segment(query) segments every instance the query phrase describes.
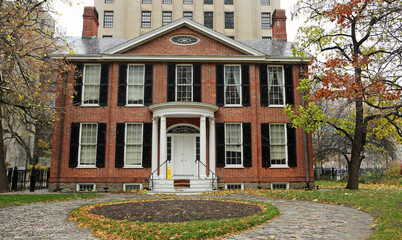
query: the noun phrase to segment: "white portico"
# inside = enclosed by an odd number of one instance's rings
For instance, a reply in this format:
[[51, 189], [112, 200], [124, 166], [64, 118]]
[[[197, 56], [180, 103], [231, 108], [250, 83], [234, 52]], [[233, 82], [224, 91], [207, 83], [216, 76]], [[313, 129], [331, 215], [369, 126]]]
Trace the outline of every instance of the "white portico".
[[[211, 175], [206, 167], [207, 165], [207, 136], [209, 136], [209, 167], [212, 172], [215, 172], [215, 124], [214, 113], [218, 110], [217, 106], [211, 104], [194, 102], [168, 102], [151, 105], [148, 109], [153, 112], [152, 153], [152, 172], [155, 172], [153, 178], [161, 180], [167, 179], [167, 169], [171, 168], [172, 179], [210, 179]], [[199, 127], [188, 123], [180, 123], [180, 121], [167, 128], [167, 119], [170, 118], [182, 119], [195, 118], [199, 119]], [[209, 121], [209, 133], [207, 134], [207, 121]]]

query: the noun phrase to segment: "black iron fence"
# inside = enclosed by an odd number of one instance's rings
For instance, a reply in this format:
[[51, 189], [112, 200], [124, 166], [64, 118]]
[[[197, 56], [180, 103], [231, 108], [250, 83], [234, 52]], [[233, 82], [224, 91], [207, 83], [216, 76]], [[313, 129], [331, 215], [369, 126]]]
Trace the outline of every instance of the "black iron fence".
[[[48, 181], [49, 177], [50, 169], [44, 170], [40, 170], [36, 169], [33, 171], [32, 169], [28, 170], [19, 170], [16, 168], [12, 169], [8, 169], [7, 174], [11, 192], [12, 191], [16, 191], [35, 190], [43, 190], [48, 188]], [[32, 178], [32, 174], [34, 174], [35, 178]], [[32, 185], [31, 187], [31, 180], [33, 180]]]

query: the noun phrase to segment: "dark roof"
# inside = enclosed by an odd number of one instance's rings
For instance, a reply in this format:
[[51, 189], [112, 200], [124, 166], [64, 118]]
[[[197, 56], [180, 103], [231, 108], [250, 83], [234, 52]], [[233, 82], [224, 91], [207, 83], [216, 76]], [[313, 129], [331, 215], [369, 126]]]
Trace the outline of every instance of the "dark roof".
[[[94, 39], [78, 39], [69, 43], [69, 45], [74, 54], [83, 55], [87, 55], [100, 54], [104, 53], [108, 50], [126, 42], [132, 39], [101, 38], [96, 38]], [[292, 44], [291, 42], [278, 41], [266, 40], [236, 40], [239, 42], [260, 52], [268, 56], [275, 57], [293, 57], [291, 52]], [[64, 52], [61, 54], [68, 54], [68, 52]]]

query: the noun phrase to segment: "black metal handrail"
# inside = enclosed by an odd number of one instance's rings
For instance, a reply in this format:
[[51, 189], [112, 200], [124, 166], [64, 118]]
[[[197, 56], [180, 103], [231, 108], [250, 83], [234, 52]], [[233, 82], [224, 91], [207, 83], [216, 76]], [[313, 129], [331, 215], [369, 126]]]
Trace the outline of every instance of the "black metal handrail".
[[[217, 190], [217, 186], [219, 177], [208, 167], [202, 162], [199, 160], [195, 160], [196, 164], [198, 162], [202, 164], [210, 173], [212, 176], [212, 188], [213, 190]], [[215, 186], [215, 182], [216, 180], [216, 184]]]
[[148, 178], [150, 182], [149, 185], [150, 183], [149, 189], [152, 190], [153, 190], [153, 184], [154, 178], [153, 176], [155, 172], [159, 170], [162, 166], [168, 162], [170, 163], [170, 160], [166, 160], [155, 169]]

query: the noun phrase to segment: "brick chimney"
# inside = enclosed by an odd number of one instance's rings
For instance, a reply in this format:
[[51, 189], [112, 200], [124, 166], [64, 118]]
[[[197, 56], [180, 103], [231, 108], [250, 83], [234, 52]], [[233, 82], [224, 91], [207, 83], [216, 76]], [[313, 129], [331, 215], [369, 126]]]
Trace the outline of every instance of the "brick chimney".
[[284, 9], [276, 9], [273, 14], [272, 21], [272, 30], [273, 40], [283, 41], [287, 41], [286, 22], [287, 17]]
[[98, 28], [99, 24], [98, 17], [98, 13], [95, 7], [90, 6], [86, 6], [84, 9], [83, 20], [83, 25], [82, 38], [84, 39], [93, 38], [97, 38], [98, 36]]

